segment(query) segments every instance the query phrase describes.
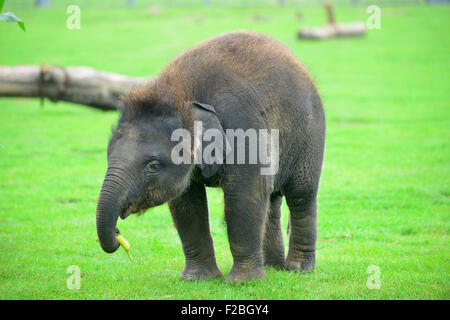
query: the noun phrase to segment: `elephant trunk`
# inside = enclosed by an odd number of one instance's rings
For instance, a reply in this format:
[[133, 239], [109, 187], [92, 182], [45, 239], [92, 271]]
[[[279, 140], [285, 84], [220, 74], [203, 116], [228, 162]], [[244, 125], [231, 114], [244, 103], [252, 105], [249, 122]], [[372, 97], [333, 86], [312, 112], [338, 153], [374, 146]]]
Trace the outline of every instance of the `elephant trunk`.
[[97, 206], [96, 219], [97, 232], [100, 245], [105, 252], [112, 253], [116, 251], [120, 245], [116, 238], [116, 224], [119, 216], [124, 208], [127, 204], [128, 199], [127, 195], [130, 188], [129, 186], [131, 182], [128, 182], [119, 173], [114, 170], [108, 169], [101, 191]]

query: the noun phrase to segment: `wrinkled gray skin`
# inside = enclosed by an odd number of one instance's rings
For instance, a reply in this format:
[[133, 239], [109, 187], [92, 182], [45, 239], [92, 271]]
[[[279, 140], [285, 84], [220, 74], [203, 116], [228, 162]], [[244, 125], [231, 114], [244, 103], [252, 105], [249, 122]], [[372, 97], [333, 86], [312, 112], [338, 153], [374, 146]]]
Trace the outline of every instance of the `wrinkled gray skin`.
[[[313, 270], [315, 263], [316, 226], [316, 200], [324, 150], [325, 124], [321, 100], [307, 74], [289, 52], [277, 42], [252, 33], [236, 32], [216, 37], [180, 56], [155, 82], [169, 86], [181, 83], [177, 88], [189, 92], [187, 104], [196, 120], [202, 121], [206, 129], [278, 129], [280, 140], [279, 171], [273, 176], [260, 175], [260, 164], [246, 165], [174, 165], [171, 160], [171, 151], [176, 142], [169, 141], [173, 130], [184, 127], [186, 113], [179, 110], [171, 98], [161, 97], [159, 101], [152, 100], [137, 117], [132, 117], [126, 107], [108, 147], [108, 168], [99, 199], [97, 210], [97, 230], [101, 246], [107, 252], [114, 252], [119, 245], [115, 237], [117, 220], [167, 202], [182, 243], [186, 264], [181, 276], [185, 280], [205, 279], [221, 276], [215, 258], [212, 238], [210, 234], [205, 186], [223, 188], [228, 236], [234, 265], [225, 280], [234, 283], [266, 277], [264, 265], [299, 272]], [[290, 212], [289, 252], [285, 258], [280, 218], [280, 207], [284, 195]], [[214, 106], [215, 113], [202, 105]]]

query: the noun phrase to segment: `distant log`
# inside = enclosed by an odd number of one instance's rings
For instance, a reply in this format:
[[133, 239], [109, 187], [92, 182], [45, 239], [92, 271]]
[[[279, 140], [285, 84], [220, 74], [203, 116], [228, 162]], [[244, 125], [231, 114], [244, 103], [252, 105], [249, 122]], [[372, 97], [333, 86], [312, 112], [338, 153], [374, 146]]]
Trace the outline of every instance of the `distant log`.
[[147, 82], [151, 81], [151, 78], [143, 78], [131, 77], [108, 72], [98, 71], [89, 67], [67, 67], [67, 68], [43, 65], [44, 66], [16, 66], [12, 67], [4, 66], [0, 66], [0, 97], [38, 97], [42, 99], [47, 98], [53, 102], [62, 101], [76, 103], [103, 110], [115, 110], [120, 107], [121, 103], [119, 97], [128, 93], [133, 87], [142, 86]]
[[332, 37], [346, 37], [363, 36], [366, 32], [366, 25], [362, 22], [355, 22], [351, 23], [339, 23], [332, 25], [326, 25], [322, 27], [315, 28], [311, 28], [305, 27], [299, 32], [298, 37], [305, 39], [322, 39]]
[[366, 32], [366, 27], [363, 22], [341, 23], [336, 23], [335, 18], [333, 6], [328, 1], [325, 4], [328, 20], [328, 22], [325, 26], [316, 28], [305, 27], [300, 30], [298, 37], [302, 39], [323, 39], [331, 37], [346, 37], [363, 36]]

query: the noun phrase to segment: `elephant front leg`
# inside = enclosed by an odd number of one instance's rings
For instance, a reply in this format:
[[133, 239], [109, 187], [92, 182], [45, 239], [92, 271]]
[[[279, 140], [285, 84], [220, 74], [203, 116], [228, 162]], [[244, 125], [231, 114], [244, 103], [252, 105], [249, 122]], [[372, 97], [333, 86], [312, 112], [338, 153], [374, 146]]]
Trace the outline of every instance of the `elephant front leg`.
[[178, 198], [168, 203], [177, 230], [181, 240], [185, 258], [185, 267], [180, 278], [187, 280], [208, 279], [223, 276], [218, 268], [216, 262], [212, 238], [210, 233], [206, 193], [204, 186], [199, 184], [191, 184], [189, 188]]
[[233, 257], [233, 266], [226, 278], [226, 282], [239, 283], [245, 281], [256, 279], [267, 278], [263, 264], [263, 253], [262, 246], [263, 228], [265, 221], [267, 209], [267, 200], [254, 199], [250, 199], [246, 196], [228, 196], [225, 193], [225, 215], [231, 252]]

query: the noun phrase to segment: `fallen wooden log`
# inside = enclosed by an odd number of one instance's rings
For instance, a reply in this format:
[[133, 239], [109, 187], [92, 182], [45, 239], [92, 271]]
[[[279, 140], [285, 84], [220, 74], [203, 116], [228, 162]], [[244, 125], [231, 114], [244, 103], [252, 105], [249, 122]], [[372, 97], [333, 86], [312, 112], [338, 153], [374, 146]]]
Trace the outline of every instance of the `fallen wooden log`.
[[151, 81], [151, 78], [143, 78], [131, 77], [109, 72], [99, 71], [89, 67], [69, 67], [65, 68], [61, 67], [43, 65], [41, 66], [27, 66], [0, 66], [0, 97], [39, 97], [42, 101], [45, 97], [54, 102], [61, 101], [76, 103], [103, 110], [115, 110], [120, 107], [121, 102], [119, 98], [121, 95], [125, 95], [134, 87], [143, 85], [147, 82]]
[[340, 23], [336, 23], [335, 19], [334, 10], [330, 2], [325, 2], [325, 6], [328, 18], [328, 22], [325, 26], [321, 27], [314, 28], [306, 27], [302, 28], [298, 34], [298, 37], [302, 39], [323, 39], [331, 37], [346, 37], [363, 36], [366, 32], [366, 25], [362, 22]]
[[338, 23], [333, 25], [329, 24], [322, 27], [315, 28], [311, 28], [305, 27], [299, 32], [298, 37], [305, 39], [322, 39], [332, 37], [346, 37], [363, 36], [366, 31], [366, 25], [362, 22], [355, 22], [351, 23]]

